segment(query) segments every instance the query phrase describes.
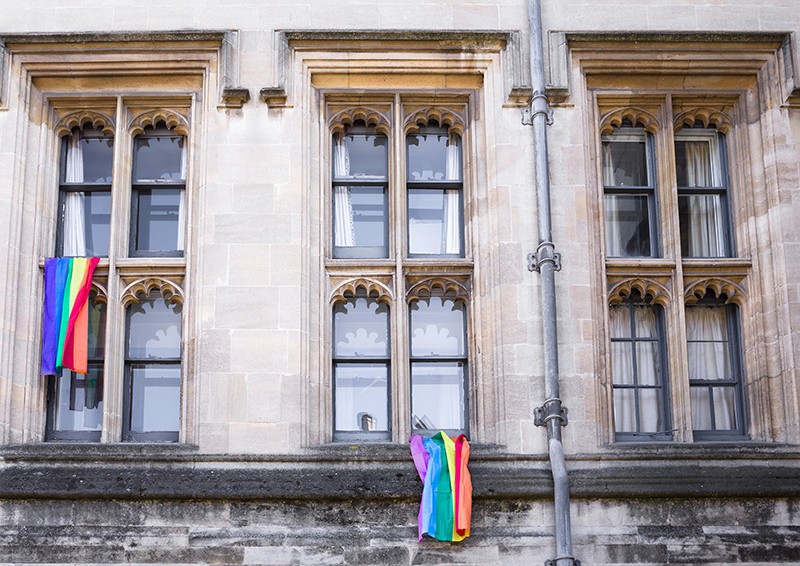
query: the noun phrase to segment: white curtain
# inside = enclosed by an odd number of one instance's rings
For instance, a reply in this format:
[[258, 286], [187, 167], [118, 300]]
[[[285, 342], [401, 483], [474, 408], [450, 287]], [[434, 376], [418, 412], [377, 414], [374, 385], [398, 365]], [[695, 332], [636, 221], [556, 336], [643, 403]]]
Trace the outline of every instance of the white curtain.
[[[185, 227], [186, 205], [185, 200], [186, 192], [185, 188], [180, 190], [179, 197], [178, 225], [177, 244], [177, 250], [183, 251], [185, 244]], [[187, 138], [183, 137], [181, 141], [181, 152], [180, 175], [181, 180], [185, 183], [187, 170]]]
[[[618, 198], [614, 195], [606, 195], [604, 199], [607, 257], [622, 257], [626, 255], [622, 246], [622, 221]], [[611, 187], [615, 185], [613, 154], [611, 151], [611, 143], [604, 143], [602, 147], [603, 159], [603, 182], [605, 187]]]
[[[461, 234], [459, 212], [459, 190], [445, 190], [444, 232], [444, 254], [459, 254], [461, 250]], [[453, 135], [448, 140], [446, 160], [446, 181], [461, 181], [461, 140], [459, 136]]]
[[[651, 388], [641, 387], [636, 389], [614, 388], [614, 408], [615, 428], [616, 432], [658, 432], [663, 430], [661, 414], [660, 387]], [[658, 372], [659, 343], [655, 342], [636, 342], [636, 357], [638, 386], [656, 386], [660, 384]], [[634, 385], [633, 352], [633, 341], [612, 342], [612, 380], [614, 385]], [[612, 338], [631, 338], [630, 309], [627, 304], [610, 306], [610, 329]], [[642, 305], [634, 308], [637, 338], [654, 338], [658, 336], [656, 315], [651, 307]], [[635, 398], [637, 394], [639, 398], [639, 427], [636, 421]]]
[[[85, 228], [85, 198], [83, 192], [67, 192], [64, 202], [63, 237], [63, 256], [86, 256]], [[84, 158], [81, 144], [82, 140], [82, 135], [78, 132], [69, 137], [66, 159], [65, 178], [65, 183], [84, 183]]]
[[[689, 206], [689, 222], [688, 255], [692, 257], [721, 257], [726, 255], [724, 227], [721, 206], [721, 198], [717, 195], [692, 195], [687, 197]], [[708, 187], [721, 186], [718, 160], [713, 159], [710, 143], [706, 141], [684, 141], [686, 164], [686, 182], [689, 187]]]
[[[690, 379], [711, 381], [729, 379], [731, 375], [726, 347], [727, 341], [727, 314], [725, 306], [692, 306], [686, 308], [686, 320], [689, 372]], [[710, 388], [706, 386], [692, 386], [691, 391], [692, 420], [693, 430], [725, 430], [736, 429], [734, 387], [724, 387]], [[714, 404], [715, 422], [711, 420], [710, 401]], [[713, 400], [708, 397], [713, 390]]]
[[[349, 187], [337, 185], [334, 189], [334, 215], [335, 221], [334, 236], [334, 246], [339, 247], [355, 247], [355, 240], [354, 219]], [[349, 154], [343, 134], [337, 133], [335, 139], [333, 151], [334, 171], [334, 177], [338, 178], [347, 177], [350, 171], [350, 165]]]

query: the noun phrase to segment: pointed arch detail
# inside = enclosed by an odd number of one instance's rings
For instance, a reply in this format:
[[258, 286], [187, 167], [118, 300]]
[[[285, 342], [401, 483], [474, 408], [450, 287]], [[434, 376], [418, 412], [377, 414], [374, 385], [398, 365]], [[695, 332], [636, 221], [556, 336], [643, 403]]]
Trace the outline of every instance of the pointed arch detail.
[[355, 107], [339, 111], [330, 118], [329, 125], [332, 133], [344, 133], [347, 127], [352, 127], [356, 121], [363, 121], [369, 127], [374, 127], [378, 133], [383, 134], [388, 136], [390, 129], [390, 118], [383, 113], [373, 109], [365, 107]]
[[361, 277], [350, 279], [338, 285], [330, 294], [329, 301], [333, 305], [347, 301], [355, 296], [360, 292], [364, 292], [367, 297], [375, 299], [380, 303], [391, 304], [393, 298], [393, 294], [390, 288], [382, 282], [368, 278]]
[[611, 305], [621, 303], [628, 299], [635, 290], [644, 298], [648, 299], [655, 304], [665, 307], [671, 301], [671, 295], [668, 289], [661, 283], [655, 280], [647, 278], [638, 277], [623, 280], [612, 285], [608, 294], [608, 301]]
[[418, 133], [421, 128], [425, 127], [432, 121], [438, 123], [441, 127], [445, 127], [449, 128], [449, 133], [458, 135], [463, 137], [465, 126], [465, 117], [461, 114], [450, 109], [434, 106], [414, 110], [406, 116], [404, 127], [406, 134], [411, 134]]
[[433, 277], [424, 279], [413, 284], [408, 290], [406, 294], [407, 302], [438, 295], [449, 299], [461, 301], [467, 301], [469, 297], [469, 291], [466, 281], [462, 281], [447, 277]]
[[103, 134], [107, 136], [114, 136], [114, 119], [109, 115], [95, 111], [87, 110], [79, 110], [68, 114], [60, 119], [56, 125], [55, 130], [59, 137], [70, 135], [75, 127], [81, 129], [87, 125], [95, 129], [101, 129]]
[[674, 119], [674, 130], [677, 131], [683, 128], [690, 128], [699, 123], [705, 128], [715, 127], [721, 133], [726, 134], [730, 132], [733, 126], [733, 121], [727, 114], [717, 109], [711, 108], [696, 108], [679, 113]]
[[121, 300], [123, 306], [127, 306], [133, 303], [137, 303], [148, 296], [154, 290], [159, 290], [164, 298], [169, 302], [175, 304], [184, 304], [184, 298], [183, 292], [179, 285], [170, 280], [158, 277], [148, 277], [139, 279], [127, 285], [122, 293]]
[[742, 306], [746, 300], [746, 293], [743, 287], [736, 282], [723, 278], [713, 277], [694, 281], [685, 286], [684, 295], [684, 300], [687, 305], [695, 304], [706, 296], [710, 290], [717, 299], [725, 297], [725, 303], [732, 303]]
[[155, 127], [158, 123], [163, 121], [169, 129], [174, 130], [177, 135], [188, 135], [189, 129], [188, 119], [181, 113], [175, 110], [169, 109], [155, 109], [139, 114], [130, 120], [129, 128], [131, 135], [139, 135], [144, 133], [146, 128], [151, 127]]
[[600, 122], [600, 131], [601, 135], [606, 135], [613, 134], [615, 129], [621, 127], [623, 122], [627, 120], [637, 127], [641, 127], [649, 133], [656, 134], [659, 128], [659, 122], [656, 116], [649, 111], [633, 107], [628, 107], [611, 111], [602, 116]]

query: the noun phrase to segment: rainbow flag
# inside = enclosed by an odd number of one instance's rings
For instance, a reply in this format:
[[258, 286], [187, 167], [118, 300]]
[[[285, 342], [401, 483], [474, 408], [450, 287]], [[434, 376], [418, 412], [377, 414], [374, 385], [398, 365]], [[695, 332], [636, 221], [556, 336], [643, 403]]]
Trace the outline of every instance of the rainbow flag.
[[419, 435], [412, 435], [410, 441], [411, 454], [423, 485], [423, 490], [418, 519], [420, 542], [425, 534], [442, 541], [460, 541], [469, 536], [472, 506], [472, 484], [468, 469], [469, 445], [464, 434], [451, 438], [441, 431], [430, 437], [423, 437]]
[[93, 273], [100, 258], [76, 258], [49, 258], [45, 260], [44, 279], [43, 338], [42, 343], [41, 375], [55, 375], [62, 367], [81, 374], [87, 373], [88, 357], [88, 298], [91, 287]]

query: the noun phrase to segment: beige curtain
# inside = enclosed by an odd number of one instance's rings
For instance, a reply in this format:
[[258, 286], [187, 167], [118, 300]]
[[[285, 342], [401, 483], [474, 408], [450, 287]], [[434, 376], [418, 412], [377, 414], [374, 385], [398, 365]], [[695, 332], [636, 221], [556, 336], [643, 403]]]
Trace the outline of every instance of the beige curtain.
[[[664, 430], [661, 412], [660, 387], [652, 388], [643, 387], [638, 389], [615, 388], [614, 401], [615, 431], [620, 432], [658, 432]], [[635, 385], [633, 360], [635, 354], [638, 373], [638, 386], [659, 386], [658, 364], [659, 360], [659, 345], [657, 341], [636, 343], [636, 352], [633, 351], [634, 342], [612, 342], [612, 380], [614, 385]], [[624, 304], [610, 306], [610, 329], [612, 338], [630, 338], [631, 334], [629, 305]], [[634, 307], [637, 338], [657, 338], [657, 319], [652, 307], [644, 305]], [[639, 398], [639, 425], [637, 429], [635, 403], [637, 394]]]
[[[724, 224], [722, 215], [721, 198], [717, 195], [692, 195], [684, 197], [689, 200], [689, 224], [688, 255], [692, 257], [722, 257], [726, 255], [725, 236], [723, 229]], [[712, 153], [710, 143], [706, 141], [685, 141], [686, 178], [688, 187], [716, 187], [721, 186], [720, 174], [718, 161]]]
[[[713, 381], [729, 379], [731, 372], [727, 347], [727, 307], [721, 306], [692, 306], [686, 308], [686, 322], [689, 375], [690, 379], [709, 381], [708, 385], [713, 385]], [[734, 387], [722, 387], [692, 386], [691, 391], [692, 425], [694, 430], [729, 430], [736, 429]], [[712, 400], [714, 407], [714, 424], [712, 420], [710, 406]], [[713, 394], [713, 400], [708, 397]]]

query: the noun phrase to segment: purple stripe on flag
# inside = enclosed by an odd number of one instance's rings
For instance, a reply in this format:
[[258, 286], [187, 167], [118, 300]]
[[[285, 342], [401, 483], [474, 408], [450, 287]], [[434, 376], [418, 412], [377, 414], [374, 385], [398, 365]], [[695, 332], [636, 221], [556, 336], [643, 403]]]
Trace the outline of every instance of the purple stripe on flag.
[[56, 310], [56, 278], [57, 258], [49, 258], [45, 260], [44, 277], [44, 310], [43, 314], [41, 372], [42, 375], [55, 375], [57, 337]]

